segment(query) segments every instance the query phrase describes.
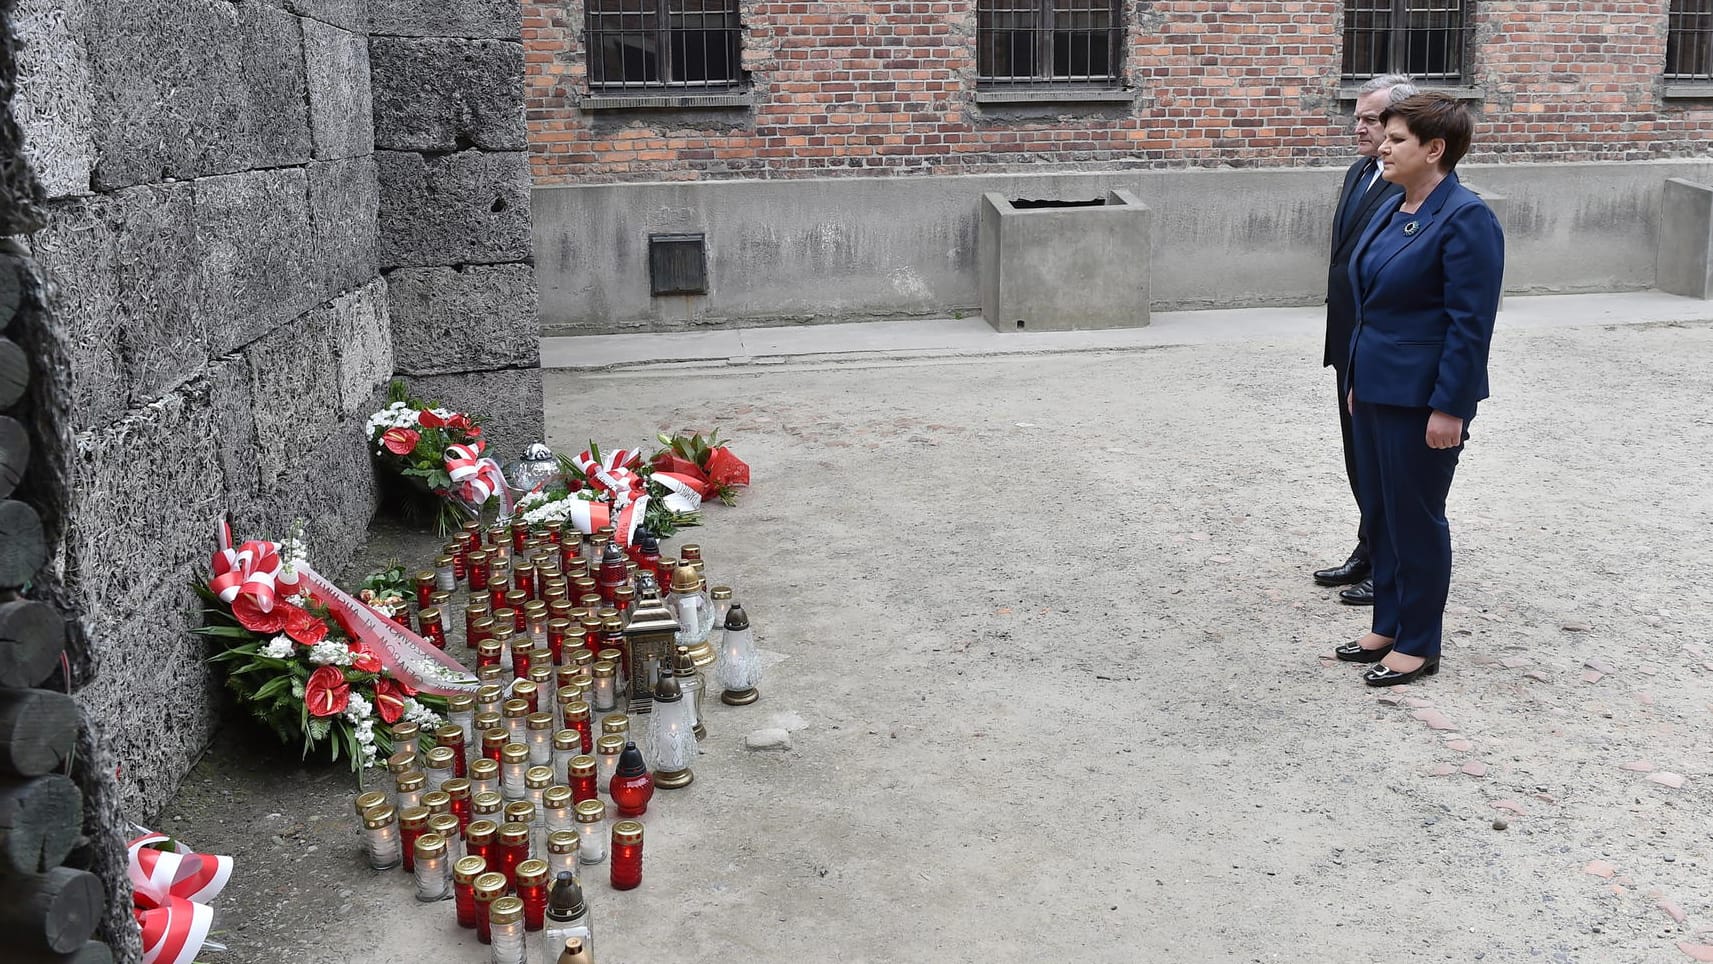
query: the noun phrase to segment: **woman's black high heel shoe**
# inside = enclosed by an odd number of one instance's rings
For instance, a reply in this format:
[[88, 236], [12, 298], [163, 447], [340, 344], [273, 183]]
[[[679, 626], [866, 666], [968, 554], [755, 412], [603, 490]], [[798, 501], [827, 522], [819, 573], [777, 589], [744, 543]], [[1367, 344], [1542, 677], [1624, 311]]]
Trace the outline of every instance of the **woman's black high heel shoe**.
[[1383, 659], [1392, 649], [1391, 643], [1381, 648], [1372, 650], [1362, 648], [1358, 642], [1354, 641], [1335, 648], [1335, 655], [1338, 660], [1357, 663], [1376, 663]]
[[1420, 677], [1436, 675], [1440, 666], [1440, 659], [1436, 657], [1429, 659], [1416, 669], [1408, 672], [1399, 672], [1383, 666], [1376, 666], [1364, 672], [1363, 679], [1367, 686], [1380, 687], [1408, 684]]

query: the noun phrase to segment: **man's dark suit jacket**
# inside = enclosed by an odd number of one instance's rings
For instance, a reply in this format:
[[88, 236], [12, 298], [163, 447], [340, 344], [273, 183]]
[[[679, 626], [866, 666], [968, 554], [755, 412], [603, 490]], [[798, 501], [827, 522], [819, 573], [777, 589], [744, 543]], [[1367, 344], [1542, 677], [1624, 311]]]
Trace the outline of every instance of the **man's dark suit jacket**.
[[[1327, 293], [1327, 326], [1323, 365], [1334, 366], [1341, 376], [1350, 354], [1350, 344], [1356, 318], [1356, 302], [1348, 267], [1357, 243], [1373, 214], [1387, 200], [1401, 196], [1403, 188], [1381, 179], [1363, 194], [1352, 198], [1352, 193], [1361, 189], [1360, 180], [1366, 184], [1365, 172], [1372, 173], [1368, 158], [1360, 158], [1347, 170], [1334, 214]], [[1346, 208], [1355, 204], [1355, 211], [1346, 218]]]

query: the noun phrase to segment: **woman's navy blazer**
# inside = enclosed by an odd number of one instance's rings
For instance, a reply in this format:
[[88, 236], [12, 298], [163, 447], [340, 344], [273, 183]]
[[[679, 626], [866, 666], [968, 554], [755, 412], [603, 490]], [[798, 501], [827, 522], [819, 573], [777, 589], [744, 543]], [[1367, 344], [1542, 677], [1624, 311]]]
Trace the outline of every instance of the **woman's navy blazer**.
[[1475, 414], [1477, 403], [1488, 396], [1487, 362], [1501, 290], [1503, 263], [1503, 235], [1494, 213], [1450, 172], [1412, 216], [1398, 211], [1403, 199], [1387, 203], [1371, 220], [1348, 266], [1358, 308], [1350, 349], [1350, 385], [1359, 401], [1377, 404], [1432, 408], [1469, 421]]

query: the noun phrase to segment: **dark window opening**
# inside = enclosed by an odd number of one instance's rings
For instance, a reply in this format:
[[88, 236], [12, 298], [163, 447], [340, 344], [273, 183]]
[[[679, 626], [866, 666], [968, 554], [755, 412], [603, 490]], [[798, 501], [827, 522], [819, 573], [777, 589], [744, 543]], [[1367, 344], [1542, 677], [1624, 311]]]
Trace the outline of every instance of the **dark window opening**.
[[737, 0], [588, 0], [586, 42], [589, 61], [588, 77], [590, 89], [664, 87], [730, 88], [740, 84], [739, 44], [740, 28]]
[[1673, 80], [1713, 81], [1713, 0], [1672, 0], [1669, 6], [1665, 77]]
[[1467, 83], [1470, 15], [1473, 0], [1346, 0], [1344, 9], [1343, 54], [1342, 74], [1346, 80], [1361, 80], [1387, 73], [1403, 73], [1418, 81], [1458, 84]]
[[985, 85], [1030, 84], [1075, 84], [1115, 86], [1119, 78], [1123, 32], [1118, 0], [977, 0], [977, 56], [978, 82]]

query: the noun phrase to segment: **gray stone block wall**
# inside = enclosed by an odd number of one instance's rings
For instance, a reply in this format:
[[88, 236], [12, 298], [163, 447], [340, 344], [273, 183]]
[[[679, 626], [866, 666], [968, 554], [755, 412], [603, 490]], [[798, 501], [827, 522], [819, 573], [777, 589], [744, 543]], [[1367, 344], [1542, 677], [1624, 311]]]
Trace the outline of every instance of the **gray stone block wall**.
[[474, 148], [491, 151], [526, 151], [523, 90], [524, 58], [522, 43], [494, 40], [456, 40], [437, 38], [375, 38], [371, 43], [375, 113], [374, 146], [380, 149], [446, 153]]
[[489, 152], [470, 150], [442, 155], [389, 151], [376, 152], [380, 184], [381, 261], [383, 268], [474, 263], [526, 262], [531, 256], [528, 156], [523, 151]]
[[442, 0], [435, 2], [420, 0], [370, 0], [371, 33], [377, 35], [424, 37], [518, 39], [521, 35], [521, 4], [514, 0]]

